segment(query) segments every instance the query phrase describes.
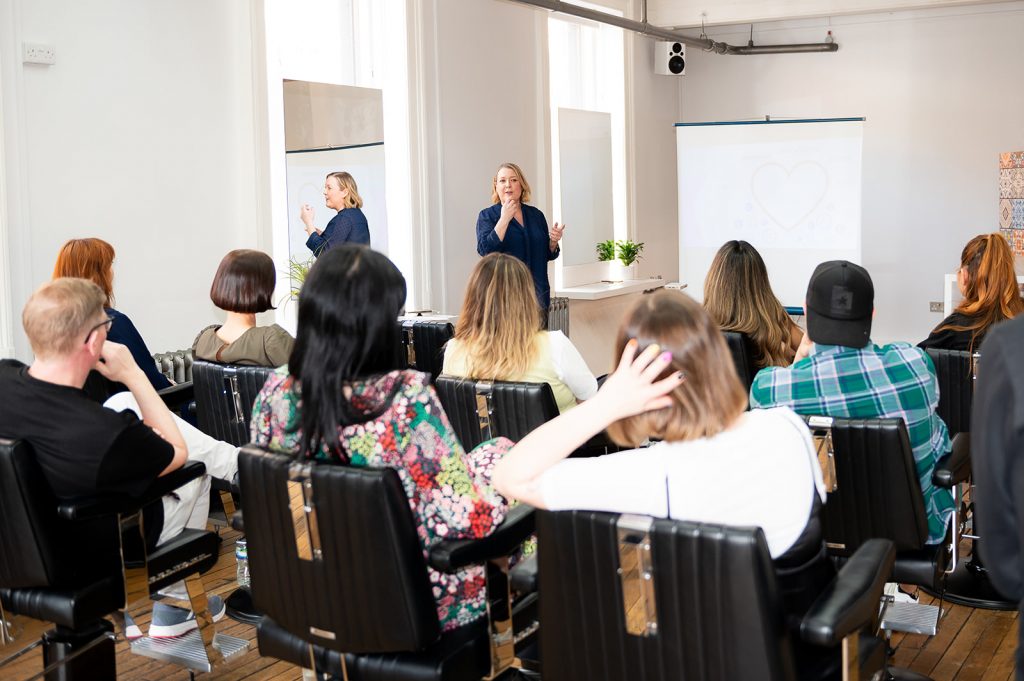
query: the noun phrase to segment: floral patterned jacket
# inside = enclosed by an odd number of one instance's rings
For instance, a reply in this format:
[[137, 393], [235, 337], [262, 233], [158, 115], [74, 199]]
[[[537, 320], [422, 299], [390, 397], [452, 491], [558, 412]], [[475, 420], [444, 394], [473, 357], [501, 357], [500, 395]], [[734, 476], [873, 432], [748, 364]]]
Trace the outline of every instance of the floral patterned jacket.
[[[398, 387], [392, 402], [380, 417], [368, 422], [339, 428], [339, 439], [353, 466], [391, 467], [397, 470], [409, 501], [425, 556], [432, 546], [445, 539], [486, 537], [505, 518], [510, 504], [491, 487], [490, 476], [494, 465], [513, 445], [504, 437], [485, 442], [466, 454], [455, 435], [433, 388], [429, 385], [425, 374], [407, 370], [394, 371], [353, 387], [351, 402], [372, 412]], [[284, 366], [278, 369], [268, 380], [255, 401], [251, 429], [253, 442], [284, 453], [297, 454], [300, 445], [299, 414], [302, 406], [299, 387]], [[442, 629], [451, 630], [475, 620], [486, 613], [484, 567], [475, 566], [450, 574], [438, 572], [427, 566]], [[326, 449], [316, 454], [318, 459], [330, 460]]]

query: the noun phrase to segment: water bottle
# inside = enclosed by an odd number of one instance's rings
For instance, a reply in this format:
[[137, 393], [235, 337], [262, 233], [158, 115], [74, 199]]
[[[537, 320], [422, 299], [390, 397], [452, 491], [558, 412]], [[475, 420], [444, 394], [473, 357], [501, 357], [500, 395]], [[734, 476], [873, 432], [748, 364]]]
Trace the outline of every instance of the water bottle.
[[243, 538], [236, 541], [235, 553], [237, 566], [236, 571], [236, 577], [239, 587], [248, 587], [250, 584], [250, 578], [247, 551], [247, 541]]

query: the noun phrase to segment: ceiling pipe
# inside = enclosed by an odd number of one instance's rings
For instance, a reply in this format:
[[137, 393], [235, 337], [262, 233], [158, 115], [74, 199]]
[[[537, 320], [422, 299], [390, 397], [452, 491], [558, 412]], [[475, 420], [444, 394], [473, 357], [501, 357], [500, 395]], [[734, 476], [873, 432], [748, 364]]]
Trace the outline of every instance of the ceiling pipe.
[[514, 2], [574, 16], [617, 27], [662, 40], [682, 43], [689, 46], [721, 54], [746, 55], [821, 52], [835, 52], [839, 47], [838, 43], [832, 42], [781, 45], [745, 46], [736, 46], [703, 37], [695, 37], [684, 34], [676, 30], [654, 26], [647, 21], [646, 10], [646, 0], [643, 4], [643, 21], [637, 21], [590, 9], [558, 0], [508, 0]]

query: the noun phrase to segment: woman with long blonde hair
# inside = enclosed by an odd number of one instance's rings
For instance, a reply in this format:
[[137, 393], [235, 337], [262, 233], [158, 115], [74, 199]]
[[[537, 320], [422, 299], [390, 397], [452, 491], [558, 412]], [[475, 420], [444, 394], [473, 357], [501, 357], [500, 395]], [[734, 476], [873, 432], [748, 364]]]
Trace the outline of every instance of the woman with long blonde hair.
[[446, 346], [442, 373], [476, 379], [541, 382], [550, 384], [560, 410], [564, 412], [597, 392], [596, 380], [577, 350], [561, 331], [541, 331], [541, 314], [530, 272], [522, 262], [511, 255], [491, 253], [480, 260], [471, 275], [454, 337]]
[[746, 241], [731, 240], [725, 243], [716, 254], [704, 283], [704, 307], [722, 330], [742, 333], [749, 337], [755, 350], [754, 361], [760, 369], [769, 366], [787, 366], [792, 362], [804, 332], [791, 320], [772, 291], [765, 264], [758, 251]]
[[958, 286], [963, 298], [951, 314], [938, 325], [925, 340], [920, 343], [920, 347], [973, 351], [979, 348], [988, 330], [996, 323], [1014, 318], [1024, 309], [1016, 277], [1013, 254], [1005, 238], [999, 233], [979, 235], [970, 240], [962, 251], [957, 277]]

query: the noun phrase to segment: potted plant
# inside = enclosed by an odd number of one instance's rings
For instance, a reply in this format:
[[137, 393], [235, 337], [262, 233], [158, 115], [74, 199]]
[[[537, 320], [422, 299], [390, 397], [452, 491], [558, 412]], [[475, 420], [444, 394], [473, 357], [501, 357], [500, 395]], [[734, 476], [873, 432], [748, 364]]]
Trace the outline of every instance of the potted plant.
[[598, 256], [598, 260], [602, 262], [611, 261], [615, 260], [617, 252], [617, 245], [615, 239], [610, 239], [596, 243], [596, 251]]
[[631, 266], [638, 260], [642, 258], [641, 254], [645, 245], [643, 242], [633, 242], [629, 240], [618, 241], [618, 258], [626, 268]]
[[315, 261], [313, 257], [302, 259], [296, 256], [292, 256], [289, 260], [287, 273], [290, 283], [290, 299], [297, 300], [299, 292], [310, 269]]

